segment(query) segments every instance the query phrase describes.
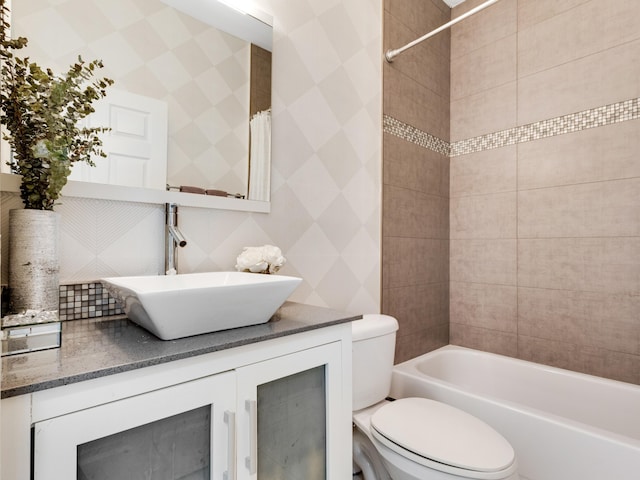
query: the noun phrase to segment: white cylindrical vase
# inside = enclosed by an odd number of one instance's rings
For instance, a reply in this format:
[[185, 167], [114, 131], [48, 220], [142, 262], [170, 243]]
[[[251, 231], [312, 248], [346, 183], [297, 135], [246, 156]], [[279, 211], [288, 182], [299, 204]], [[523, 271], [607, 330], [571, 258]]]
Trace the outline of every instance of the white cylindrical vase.
[[54, 211], [26, 209], [15, 209], [9, 211], [9, 269], [10, 309], [12, 313], [22, 313], [27, 310], [57, 311], [59, 307], [59, 214]]

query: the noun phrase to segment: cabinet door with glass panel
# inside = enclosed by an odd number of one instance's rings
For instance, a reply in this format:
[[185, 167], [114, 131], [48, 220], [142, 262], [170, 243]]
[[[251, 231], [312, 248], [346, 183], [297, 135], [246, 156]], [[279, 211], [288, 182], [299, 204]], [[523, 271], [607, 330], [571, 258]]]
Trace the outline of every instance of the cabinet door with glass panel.
[[316, 480], [339, 479], [339, 462], [334, 461], [342, 452], [336, 433], [342, 430], [335, 426], [343, 421], [341, 414], [342, 364], [340, 343], [336, 342], [239, 368], [237, 372], [238, 402], [237, 409], [238, 460], [237, 475], [238, 480], [282, 480], [295, 479]]
[[161, 480], [224, 480], [234, 478], [235, 456], [235, 433], [234, 416], [236, 393], [235, 372], [227, 372], [108, 403], [36, 423], [33, 432], [33, 476], [35, 480], [85, 479], [98, 480], [146, 479]]

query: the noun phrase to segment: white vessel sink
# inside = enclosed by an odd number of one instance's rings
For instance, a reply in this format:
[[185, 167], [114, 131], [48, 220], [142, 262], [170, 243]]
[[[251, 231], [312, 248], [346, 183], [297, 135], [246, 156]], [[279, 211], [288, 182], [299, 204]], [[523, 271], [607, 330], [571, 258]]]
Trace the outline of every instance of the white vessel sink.
[[164, 340], [168, 340], [267, 322], [301, 282], [300, 278], [277, 275], [258, 274], [241, 272], [212, 272], [161, 276], [141, 276], [105, 278], [100, 280], [110, 294], [120, 302], [129, 319]]

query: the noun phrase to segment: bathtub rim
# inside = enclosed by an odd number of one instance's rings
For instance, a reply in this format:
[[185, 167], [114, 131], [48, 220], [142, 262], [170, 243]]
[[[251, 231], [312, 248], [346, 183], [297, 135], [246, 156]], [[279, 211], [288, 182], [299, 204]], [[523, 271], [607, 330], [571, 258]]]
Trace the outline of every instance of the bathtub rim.
[[[631, 447], [640, 453], [640, 438], [635, 438], [582, 422], [530, 406], [486, 394], [479, 394], [469, 389], [426, 374], [417, 368], [417, 364], [423, 362], [425, 357], [432, 357], [450, 351], [461, 351], [468, 354], [494, 357], [502, 361], [512, 362], [556, 374], [583, 377], [595, 382], [613, 383], [625, 389], [636, 389], [640, 386], [626, 382], [601, 377], [542, 364], [495, 353], [454, 345], [446, 345], [439, 348], [395, 365], [393, 369], [393, 375], [407, 376], [419, 382], [421, 377], [447, 391], [467, 395], [476, 400], [489, 403], [495, 406], [504, 406], [525, 415], [534, 415], [554, 424], [563, 426], [580, 433], [596, 436], [627, 448]], [[391, 396], [394, 396], [395, 378], [392, 384]]]

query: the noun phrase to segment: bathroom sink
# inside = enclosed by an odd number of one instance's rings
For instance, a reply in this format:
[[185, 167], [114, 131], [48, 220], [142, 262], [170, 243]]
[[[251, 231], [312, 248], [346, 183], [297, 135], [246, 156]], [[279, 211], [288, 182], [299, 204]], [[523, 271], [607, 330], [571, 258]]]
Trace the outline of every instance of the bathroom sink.
[[111, 295], [119, 301], [129, 319], [164, 340], [168, 340], [267, 322], [301, 282], [300, 278], [277, 275], [258, 274], [242, 272], [211, 272], [160, 276], [138, 276], [105, 278], [100, 280]]

